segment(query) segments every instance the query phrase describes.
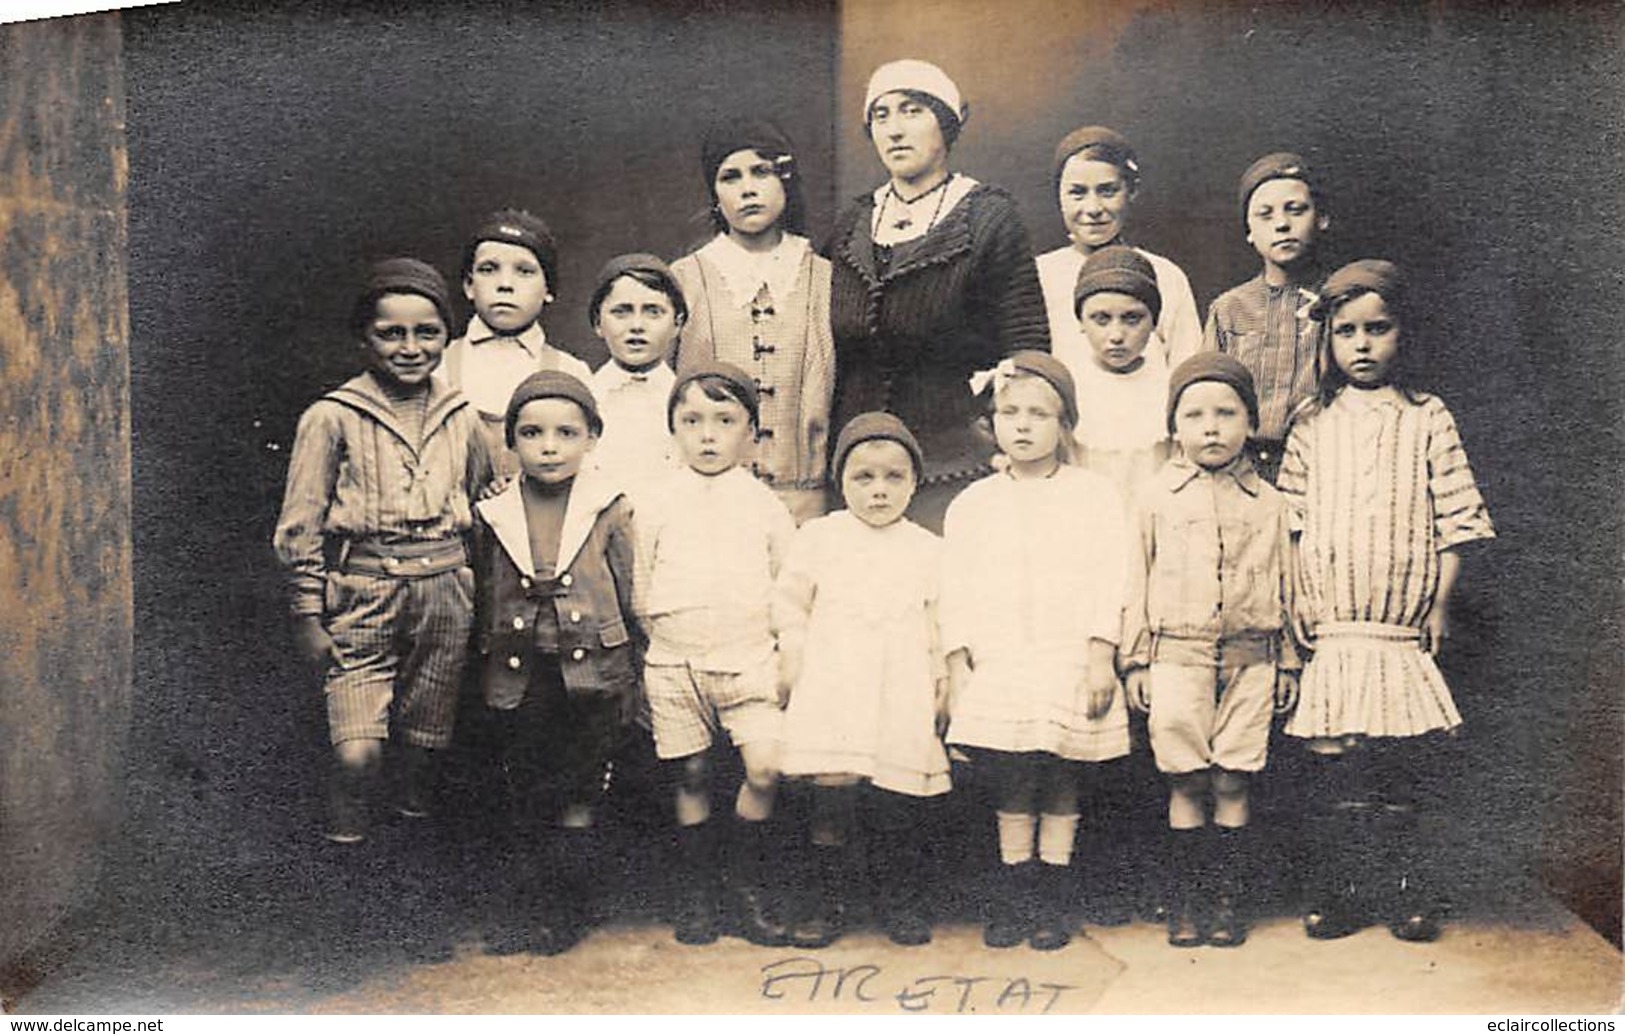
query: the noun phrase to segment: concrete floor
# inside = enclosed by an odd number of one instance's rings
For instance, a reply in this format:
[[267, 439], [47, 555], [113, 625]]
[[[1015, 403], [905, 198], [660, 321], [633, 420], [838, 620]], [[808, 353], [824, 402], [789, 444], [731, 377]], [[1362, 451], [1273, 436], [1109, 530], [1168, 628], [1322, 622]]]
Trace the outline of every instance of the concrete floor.
[[1275, 918], [1257, 924], [1247, 945], [1234, 950], [1168, 948], [1159, 928], [1142, 922], [1114, 928], [1093, 927], [1061, 953], [985, 949], [973, 925], [941, 927], [929, 948], [899, 949], [872, 931], [850, 935], [833, 948], [814, 953], [758, 948], [730, 938], [704, 949], [677, 945], [666, 927], [644, 923], [611, 925], [561, 957], [485, 957], [474, 934], [459, 937], [452, 960], [427, 966], [375, 954], [347, 974], [313, 963], [304, 944], [268, 930], [243, 931], [238, 950], [260, 938], [269, 953], [169, 947], [137, 952], [108, 942], [90, 943], [14, 1005], [17, 1012], [271, 1013], [869, 1013], [1353, 1013], [1591, 1014], [1613, 1012], [1621, 1007], [1622, 955], [1590, 928], [1549, 900], [1537, 900], [1512, 919], [1455, 921], [1432, 946], [1398, 943], [1380, 926], [1336, 942], [1309, 942], [1295, 919]]

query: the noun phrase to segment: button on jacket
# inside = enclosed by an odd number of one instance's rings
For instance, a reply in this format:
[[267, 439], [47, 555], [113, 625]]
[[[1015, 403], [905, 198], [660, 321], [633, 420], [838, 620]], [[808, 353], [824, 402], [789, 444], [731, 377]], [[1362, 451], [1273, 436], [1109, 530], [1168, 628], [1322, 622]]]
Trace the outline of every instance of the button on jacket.
[[[487, 705], [501, 710], [516, 707], [524, 696], [539, 644], [556, 648], [565, 686], [570, 693], [616, 696], [629, 704], [636, 698], [640, 665], [631, 624], [634, 552], [631, 507], [624, 496], [605, 479], [589, 471], [578, 475], [570, 495], [561, 532], [556, 577], [538, 579], [532, 559], [520, 483], [516, 481], [502, 493], [476, 505], [475, 541], [478, 582], [478, 650], [481, 657], [482, 688]], [[547, 634], [538, 637], [537, 624], [542, 623]]]

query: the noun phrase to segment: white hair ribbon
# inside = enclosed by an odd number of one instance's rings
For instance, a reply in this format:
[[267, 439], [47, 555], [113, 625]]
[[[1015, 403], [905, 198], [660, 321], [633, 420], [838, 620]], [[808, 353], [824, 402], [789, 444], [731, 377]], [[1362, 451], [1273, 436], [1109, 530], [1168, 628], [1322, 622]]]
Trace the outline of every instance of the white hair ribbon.
[[979, 395], [986, 391], [991, 383], [995, 395], [1006, 386], [1011, 379], [1017, 376], [1018, 371], [1012, 359], [1004, 358], [994, 368], [974, 373], [969, 379], [969, 387], [973, 395]]

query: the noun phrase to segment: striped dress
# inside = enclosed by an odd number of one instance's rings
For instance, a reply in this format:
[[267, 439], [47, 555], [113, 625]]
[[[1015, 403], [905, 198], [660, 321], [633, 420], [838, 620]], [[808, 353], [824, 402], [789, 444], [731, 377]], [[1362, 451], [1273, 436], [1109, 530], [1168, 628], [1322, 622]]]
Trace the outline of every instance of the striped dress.
[[1493, 538], [1494, 531], [1451, 415], [1439, 398], [1422, 394], [1414, 404], [1390, 386], [1373, 391], [1344, 389], [1325, 407], [1296, 422], [1290, 434], [1278, 486], [1288, 501], [1295, 530], [1299, 532], [1297, 611], [1311, 638], [1315, 653], [1302, 674], [1300, 702], [1284, 730], [1296, 737], [1409, 736], [1458, 726], [1462, 720], [1434, 659], [1421, 648], [1420, 632], [1438, 593], [1440, 552], [1473, 540]]

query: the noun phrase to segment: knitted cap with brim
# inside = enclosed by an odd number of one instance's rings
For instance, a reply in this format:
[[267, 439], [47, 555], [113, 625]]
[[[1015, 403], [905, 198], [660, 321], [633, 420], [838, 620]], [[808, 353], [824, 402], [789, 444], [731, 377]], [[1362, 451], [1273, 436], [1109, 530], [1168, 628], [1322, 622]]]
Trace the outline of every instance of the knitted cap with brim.
[[599, 307], [612, 288], [614, 281], [625, 275], [638, 272], [654, 274], [667, 285], [669, 299], [679, 320], [686, 320], [688, 313], [685, 297], [669, 266], [657, 256], [647, 253], [629, 253], [610, 258], [598, 272], [595, 282], [595, 286], [588, 309], [589, 320], [595, 324], [599, 316]]
[[1020, 350], [1011, 354], [994, 369], [995, 374], [1016, 371], [1041, 378], [1053, 388], [1061, 401], [1064, 414], [1069, 426], [1076, 427], [1078, 422], [1078, 411], [1074, 379], [1064, 364], [1049, 353], [1036, 350]]
[[1181, 394], [1193, 384], [1205, 381], [1219, 382], [1231, 386], [1244, 403], [1252, 427], [1257, 428], [1259, 419], [1256, 389], [1252, 375], [1242, 363], [1230, 355], [1214, 351], [1201, 351], [1183, 361], [1170, 375], [1167, 408], [1167, 425], [1170, 436], [1176, 434], [1175, 417]]
[[1137, 182], [1141, 173], [1136, 153], [1126, 138], [1112, 129], [1102, 126], [1085, 126], [1074, 130], [1061, 139], [1055, 150], [1052, 163], [1052, 180], [1058, 188], [1065, 167], [1072, 157], [1084, 151], [1090, 151], [1090, 156], [1117, 166], [1124, 171], [1131, 182]]
[[1347, 264], [1330, 275], [1321, 287], [1318, 299], [1311, 308], [1310, 316], [1320, 322], [1328, 321], [1337, 307], [1352, 298], [1365, 293], [1377, 293], [1393, 309], [1403, 309], [1404, 278], [1399, 267], [1390, 261], [1379, 259], [1361, 259]]
[[715, 178], [720, 165], [731, 155], [740, 151], [754, 151], [770, 160], [794, 155], [793, 143], [785, 132], [773, 122], [761, 119], [735, 118], [716, 122], [705, 132], [701, 148], [701, 161], [704, 181], [710, 189], [714, 189]]
[[505, 436], [508, 447], [513, 448], [516, 442], [515, 429], [519, 413], [526, 404], [539, 399], [560, 398], [575, 402], [585, 414], [590, 431], [596, 435], [602, 433], [603, 423], [594, 397], [589, 387], [577, 377], [561, 371], [540, 371], [529, 376], [518, 385], [510, 399], [505, 416]]
[[903, 422], [892, 414], [877, 411], [862, 413], [848, 421], [837, 437], [833, 460], [833, 480], [839, 485], [847, 458], [855, 447], [867, 441], [884, 440], [896, 442], [907, 451], [913, 463], [916, 479], [923, 477], [923, 452], [916, 438]]
[[543, 269], [549, 291], [556, 293], [558, 289], [558, 252], [556, 239], [547, 224], [540, 218], [527, 211], [512, 209], [504, 209], [492, 214], [479, 225], [470, 239], [466, 252], [463, 274], [466, 278], [472, 271], [472, 258], [480, 242], [492, 241], [518, 245], [532, 252]]
[[444, 279], [436, 269], [421, 260], [405, 257], [383, 259], [371, 266], [354, 310], [355, 330], [358, 335], [364, 335], [366, 327], [374, 317], [377, 299], [389, 294], [416, 294], [431, 301], [448, 330], [452, 326], [449, 290]]
[[1248, 218], [1248, 207], [1252, 193], [1265, 182], [1274, 179], [1295, 179], [1306, 183], [1312, 191], [1318, 193], [1319, 185], [1309, 165], [1300, 155], [1289, 152], [1275, 152], [1264, 156], [1253, 162], [1241, 176], [1238, 187], [1238, 198], [1242, 223], [1245, 228]]
[[1114, 244], [1091, 253], [1082, 265], [1073, 293], [1074, 315], [1078, 317], [1086, 299], [1094, 294], [1105, 292], [1121, 293], [1142, 301], [1148, 307], [1153, 323], [1159, 318], [1162, 301], [1154, 268], [1135, 248]]
[[678, 370], [676, 379], [668, 398], [668, 430], [675, 430], [674, 414], [676, 408], [690, 384], [702, 378], [713, 377], [723, 380], [735, 389], [735, 393], [747, 411], [752, 425], [759, 425], [759, 396], [755, 379], [735, 365], [720, 361], [707, 361], [685, 366]]

